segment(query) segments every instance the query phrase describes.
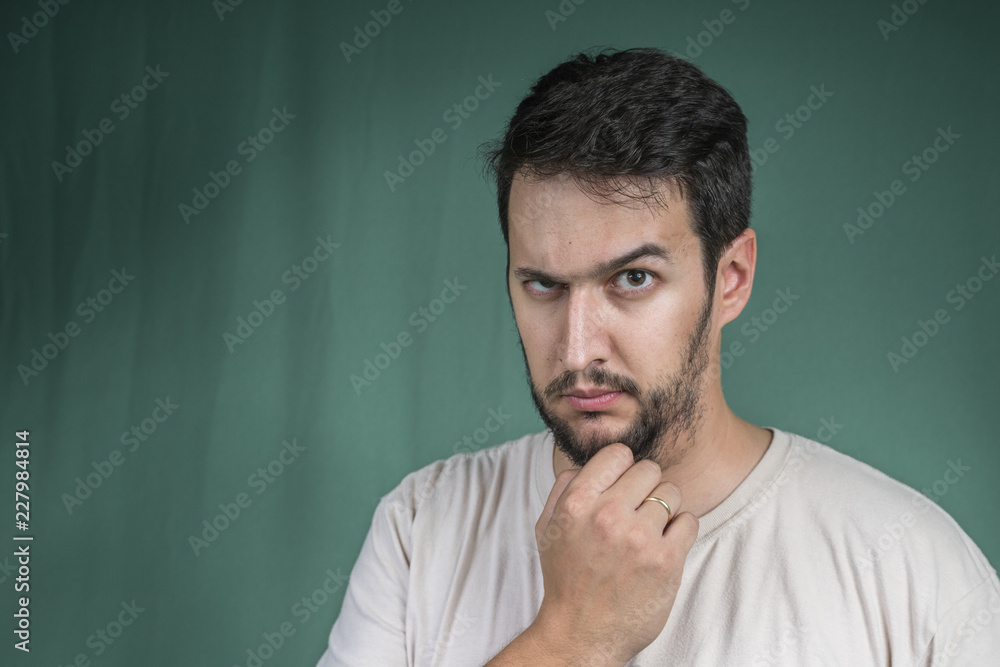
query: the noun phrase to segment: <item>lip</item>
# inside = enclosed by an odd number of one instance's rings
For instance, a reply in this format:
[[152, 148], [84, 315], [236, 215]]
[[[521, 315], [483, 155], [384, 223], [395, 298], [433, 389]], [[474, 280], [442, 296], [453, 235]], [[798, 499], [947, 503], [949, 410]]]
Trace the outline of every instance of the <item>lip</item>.
[[604, 410], [614, 403], [623, 392], [617, 391], [612, 391], [588, 397], [584, 396], [565, 395], [566, 400], [575, 408], [579, 410], [591, 412]]

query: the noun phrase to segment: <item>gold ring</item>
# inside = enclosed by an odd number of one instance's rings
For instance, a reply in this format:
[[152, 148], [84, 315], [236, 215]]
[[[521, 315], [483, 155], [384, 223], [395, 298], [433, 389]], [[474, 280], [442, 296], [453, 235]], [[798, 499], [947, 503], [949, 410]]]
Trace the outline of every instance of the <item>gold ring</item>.
[[668, 514], [668, 524], [672, 518], [672, 511], [668, 504], [663, 500], [659, 498], [650, 496], [645, 498], [642, 502], [651, 501], [655, 501], [661, 504], [667, 510]]

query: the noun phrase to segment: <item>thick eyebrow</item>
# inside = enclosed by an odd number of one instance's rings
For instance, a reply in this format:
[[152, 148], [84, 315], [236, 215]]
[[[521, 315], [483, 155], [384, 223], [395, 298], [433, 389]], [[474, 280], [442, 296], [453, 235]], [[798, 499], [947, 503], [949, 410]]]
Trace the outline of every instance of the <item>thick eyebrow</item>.
[[[667, 248], [655, 243], [646, 243], [618, 257], [601, 263], [595, 266], [587, 275], [583, 276], [583, 281], [593, 281], [607, 274], [624, 268], [642, 258], [649, 257], [658, 257], [669, 264], [673, 264], [674, 260]], [[564, 283], [569, 281], [561, 277], [530, 267], [519, 267], [514, 270], [513, 274], [518, 280], [538, 281], [546, 283]]]

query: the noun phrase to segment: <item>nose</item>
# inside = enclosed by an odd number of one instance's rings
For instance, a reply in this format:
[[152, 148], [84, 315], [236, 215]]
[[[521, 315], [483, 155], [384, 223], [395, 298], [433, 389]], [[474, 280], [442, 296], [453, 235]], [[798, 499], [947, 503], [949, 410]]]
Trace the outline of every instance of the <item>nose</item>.
[[607, 318], [600, 296], [595, 295], [591, 289], [570, 287], [563, 324], [564, 328], [559, 359], [568, 371], [582, 373], [589, 365], [606, 363], [610, 355], [610, 342], [607, 332]]

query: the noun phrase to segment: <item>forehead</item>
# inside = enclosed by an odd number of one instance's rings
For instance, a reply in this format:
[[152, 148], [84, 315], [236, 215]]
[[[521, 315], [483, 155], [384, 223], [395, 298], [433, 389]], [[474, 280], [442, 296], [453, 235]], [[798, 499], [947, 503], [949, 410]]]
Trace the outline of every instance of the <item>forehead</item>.
[[692, 229], [688, 204], [674, 184], [664, 184], [660, 190], [660, 202], [653, 200], [629, 200], [619, 195], [611, 202], [584, 191], [572, 177], [564, 174], [542, 180], [528, 179], [517, 174], [512, 183], [509, 203], [508, 226], [511, 259], [569, 268], [578, 262], [591, 263], [595, 260], [619, 255], [643, 243], [654, 242], [663, 245], [675, 256], [683, 256], [698, 244]]

